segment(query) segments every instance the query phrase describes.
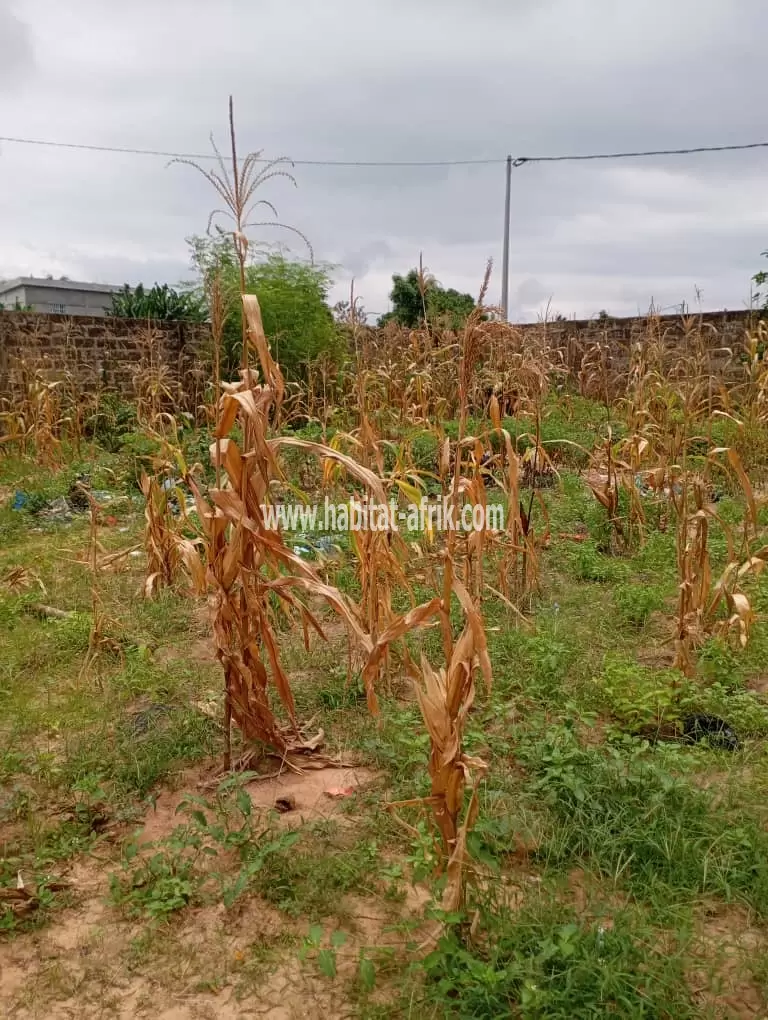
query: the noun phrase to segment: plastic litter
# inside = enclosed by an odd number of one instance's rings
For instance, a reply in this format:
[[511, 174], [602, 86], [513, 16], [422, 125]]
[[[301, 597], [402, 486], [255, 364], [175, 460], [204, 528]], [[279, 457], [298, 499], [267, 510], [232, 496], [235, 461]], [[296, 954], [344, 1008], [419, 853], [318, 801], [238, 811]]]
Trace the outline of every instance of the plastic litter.
[[64, 497], [60, 497], [48, 503], [44, 508], [40, 510], [38, 516], [53, 521], [71, 521], [74, 515], [73, 509], [69, 501]]
[[683, 721], [683, 738], [686, 743], [698, 743], [706, 740], [714, 747], [721, 750], [735, 751], [739, 749], [741, 745], [740, 740], [730, 725], [720, 717], [704, 714], [694, 714], [686, 717]]
[[321, 535], [314, 538], [300, 533], [297, 537], [298, 541], [292, 548], [293, 553], [307, 559], [315, 559], [319, 556], [328, 557], [340, 555], [341, 550], [337, 539], [331, 535]]
[[333, 787], [326, 790], [325, 795], [332, 799], [343, 799], [352, 796], [355, 792], [355, 787], [350, 786], [348, 787]]

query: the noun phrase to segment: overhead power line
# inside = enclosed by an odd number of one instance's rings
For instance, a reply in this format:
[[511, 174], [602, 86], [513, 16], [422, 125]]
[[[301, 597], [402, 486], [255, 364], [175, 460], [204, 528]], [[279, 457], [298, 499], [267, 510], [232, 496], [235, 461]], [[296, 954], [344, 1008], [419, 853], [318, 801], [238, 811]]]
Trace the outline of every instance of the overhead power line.
[[[683, 148], [597, 153], [526, 156], [513, 157], [513, 165], [518, 167], [530, 163], [590, 161], [686, 155], [749, 150], [768, 148], [768, 140], [741, 144], [703, 146]], [[0, 136], [0, 143], [6, 143], [85, 151], [161, 157], [171, 159], [211, 160], [218, 159], [213, 153], [190, 153], [128, 147], [90, 144], [4, 136]], [[379, 168], [394, 167], [442, 167], [504, 164], [506, 157], [496, 158], [474, 158], [447, 160], [347, 160], [291, 159], [293, 165], [302, 166]], [[266, 158], [261, 162], [271, 162]]]
[[729, 145], [690, 147], [686, 148], [603, 153], [555, 155], [551, 156], [519, 157], [513, 159], [513, 165], [519, 166], [529, 162], [541, 163], [548, 162], [607, 160], [661, 156], [669, 156], [716, 152], [741, 151], [768, 147], [768, 141]]

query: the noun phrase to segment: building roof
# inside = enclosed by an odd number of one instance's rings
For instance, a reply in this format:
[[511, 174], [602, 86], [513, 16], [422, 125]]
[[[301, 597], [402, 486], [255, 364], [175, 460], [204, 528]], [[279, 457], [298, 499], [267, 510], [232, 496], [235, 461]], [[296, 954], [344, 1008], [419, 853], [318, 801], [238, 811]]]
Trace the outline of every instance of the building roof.
[[119, 292], [122, 288], [117, 286], [95, 283], [74, 281], [67, 279], [57, 279], [26, 277], [21, 277], [0, 282], [0, 295], [21, 287], [52, 288], [60, 290], [85, 291], [89, 292], [110, 294]]

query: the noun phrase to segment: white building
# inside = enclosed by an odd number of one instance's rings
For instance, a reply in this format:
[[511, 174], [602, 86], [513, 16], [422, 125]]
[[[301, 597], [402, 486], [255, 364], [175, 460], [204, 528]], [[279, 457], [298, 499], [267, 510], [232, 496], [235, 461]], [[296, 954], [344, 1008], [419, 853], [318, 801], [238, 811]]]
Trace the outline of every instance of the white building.
[[35, 312], [73, 316], [105, 316], [109, 314], [112, 306], [112, 295], [120, 291], [120, 287], [108, 285], [73, 281], [63, 278], [58, 279], [23, 277], [0, 282], [0, 306], [11, 310], [18, 308]]

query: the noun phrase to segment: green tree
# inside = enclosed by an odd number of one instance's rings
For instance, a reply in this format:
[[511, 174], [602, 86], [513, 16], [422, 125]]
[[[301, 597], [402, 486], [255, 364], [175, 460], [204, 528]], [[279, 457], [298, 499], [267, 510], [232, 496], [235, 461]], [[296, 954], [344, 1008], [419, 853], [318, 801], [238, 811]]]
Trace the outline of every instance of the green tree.
[[[768, 312], [768, 293], [760, 290], [768, 281], [768, 272], [763, 270], [758, 272], [752, 277], [752, 281], [757, 289], [754, 295], [754, 299], [759, 308]], [[761, 257], [768, 258], [768, 250], [761, 252]]]
[[428, 294], [427, 309], [430, 322], [453, 330], [461, 329], [475, 307], [475, 301], [469, 293], [461, 293], [453, 288], [445, 289], [436, 286]]
[[288, 378], [300, 378], [304, 373], [306, 364], [322, 354], [329, 354], [335, 358], [341, 357], [341, 347], [339, 334], [327, 301], [327, 295], [332, 281], [329, 268], [318, 264], [290, 261], [279, 255], [272, 255], [265, 261], [246, 267], [246, 292], [257, 294], [260, 303], [265, 332], [270, 341], [273, 353]]
[[424, 282], [420, 281], [419, 272], [414, 268], [405, 276], [395, 274], [392, 278], [393, 285], [389, 296], [393, 307], [391, 311], [382, 316], [379, 321], [379, 326], [391, 321], [407, 328], [416, 328], [423, 323], [426, 300], [426, 293], [433, 283], [430, 277], [425, 277]]
[[475, 306], [475, 302], [470, 294], [463, 294], [453, 288], [445, 289], [430, 274], [420, 274], [418, 270], [412, 268], [406, 276], [393, 275], [393, 286], [390, 295], [392, 311], [379, 318], [379, 325], [394, 322], [407, 328], [417, 328], [424, 324], [425, 317], [430, 324], [455, 329], [460, 329]]
[[207, 314], [205, 304], [200, 295], [192, 291], [178, 291], [165, 285], [156, 284], [147, 291], [141, 283], [135, 289], [126, 284], [121, 291], [112, 297], [112, 314], [117, 317], [146, 318], [161, 321], [191, 320], [197, 322], [205, 321]]
[[[307, 363], [324, 354], [339, 362], [343, 358], [344, 342], [326, 299], [332, 282], [331, 267], [321, 264], [290, 260], [278, 253], [245, 266], [245, 290], [258, 296], [265, 331], [273, 352], [288, 380], [304, 377]], [[240, 361], [242, 341], [239, 265], [230, 239], [222, 234], [212, 237], [191, 237], [192, 260], [202, 281], [202, 293], [208, 289], [213, 275], [219, 273], [226, 311], [223, 340], [222, 367], [228, 375], [236, 370]]]

